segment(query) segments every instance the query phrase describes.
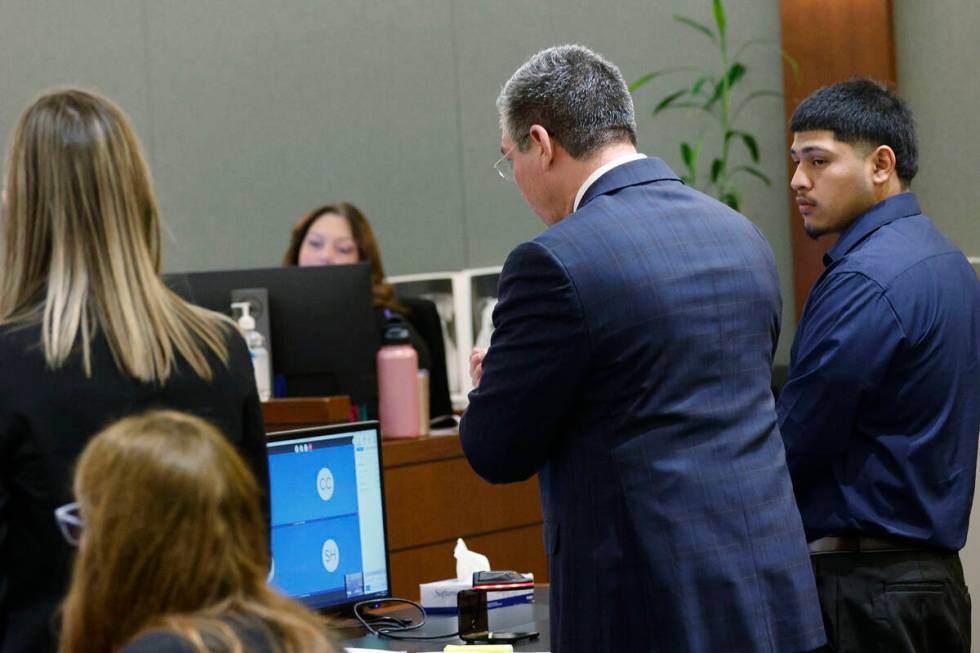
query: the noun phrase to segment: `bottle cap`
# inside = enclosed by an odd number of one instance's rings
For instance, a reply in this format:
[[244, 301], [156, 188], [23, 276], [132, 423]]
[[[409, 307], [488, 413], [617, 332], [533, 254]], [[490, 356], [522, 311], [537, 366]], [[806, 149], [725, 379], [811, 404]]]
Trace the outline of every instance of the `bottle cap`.
[[387, 323], [383, 333], [383, 345], [398, 345], [410, 343], [410, 333], [407, 325], [401, 317], [395, 314], [387, 315]]
[[239, 308], [242, 312], [242, 314], [238, 320], [238, 325], [244, 330], [248, 331], [255, 330], [256, 326], [255, 320], [250, 314], [250, 304], [247, 302], [236, 302], [231, 304], [233, 308]]

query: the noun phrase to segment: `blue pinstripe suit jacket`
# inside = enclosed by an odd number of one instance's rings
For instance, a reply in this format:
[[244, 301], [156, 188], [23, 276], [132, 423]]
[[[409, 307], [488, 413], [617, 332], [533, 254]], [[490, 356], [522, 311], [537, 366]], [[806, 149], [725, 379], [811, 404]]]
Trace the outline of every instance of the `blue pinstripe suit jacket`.
[[539, 472], [551, 582], [552, 651], [755, 652], [782, 653], [815, 649], [825, 638], [800, 518], [794, 501], [770, 389], [770, 369], [779, 331], [781, 303], [773, 255], [764, 237], [748, 220], [720, 203], [684, 185], [662, 160], [651, 158], [620, 165], [592, 184], [576, 212], [510, 254], [501, 276], [494, 334], [479, 388], [473, 391], [461, 427], [463, 447], [476, 472], [492, 482], [518, 481]]

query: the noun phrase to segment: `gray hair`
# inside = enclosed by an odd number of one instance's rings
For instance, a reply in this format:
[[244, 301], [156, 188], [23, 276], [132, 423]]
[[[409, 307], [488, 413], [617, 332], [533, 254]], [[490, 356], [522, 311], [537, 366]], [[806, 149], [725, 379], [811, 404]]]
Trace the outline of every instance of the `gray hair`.
[[523, 152], [527, 146], [527, 135], [532, 125], [539, 124], [575, 159], [586, 158], [608, 143], [628, 141], [636, 145], [636, 126], [632, 99], [626, 83], [617, 66], [585, 47], [577, 45], [561, 45], [543, 50], [533, 56], [515, 72], [505, 85], [497, 99], [501, 127]]

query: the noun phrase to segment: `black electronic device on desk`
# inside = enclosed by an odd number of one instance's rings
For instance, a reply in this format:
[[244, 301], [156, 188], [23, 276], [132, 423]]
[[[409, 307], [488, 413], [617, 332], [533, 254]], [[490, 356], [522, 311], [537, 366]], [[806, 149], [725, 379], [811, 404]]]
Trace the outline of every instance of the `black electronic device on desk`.
[[510, 643], [539, 638], [538, 631], [515, 632], [511, 631], [492, 631], [489, 626], [487, 599], [487, 591], [502, 591], [532, 586], [534, 582], [513, 571], [482, 571], [473, 574], [473, 589], [457, 592], [459, 638], [468, 643]]
[[269, 307], [254, 307], [252, 313], [258, 322], [267, 317], [270, 329], [273, 373], [277, 381], [284, 380], [286, 392], [274, 392], [275, 396], [291, 397], [349, 395], [353, 404], [366, 406], [368, 417], [377, 415], [377, 385], [375, 356], [380, 344], [373, 304], [371, 269], [368, 263], [311, 267], [291, 267], [168, 274], [164, 278], [170, 288], [189, 302], [220, 313], [230, 314], [234, 293], [246, 289], [264, 289], [268, 297]]
[[504, 571], [478, 571], [473, 573], [472, 582], [472, 586], [474, 590], [490, 591], [506, 591], [525, 588], [530, 588], [534, 586], [534, 582], [532, 577], [527, 577], [517, 572], [510, 570]]

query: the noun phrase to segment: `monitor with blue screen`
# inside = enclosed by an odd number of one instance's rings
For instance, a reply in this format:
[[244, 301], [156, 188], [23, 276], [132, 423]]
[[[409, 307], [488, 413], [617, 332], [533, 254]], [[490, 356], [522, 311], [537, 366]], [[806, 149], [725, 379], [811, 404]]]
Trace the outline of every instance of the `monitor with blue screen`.
[[388, 567], [381, 461], [380, 435], [377, 421], [335, 425], [269, 434], [268, 449], [271, 503], [272, 585], [312, 609], [321, 611], [342, 609], [358, 601], [390, 596], [390, 577]]

